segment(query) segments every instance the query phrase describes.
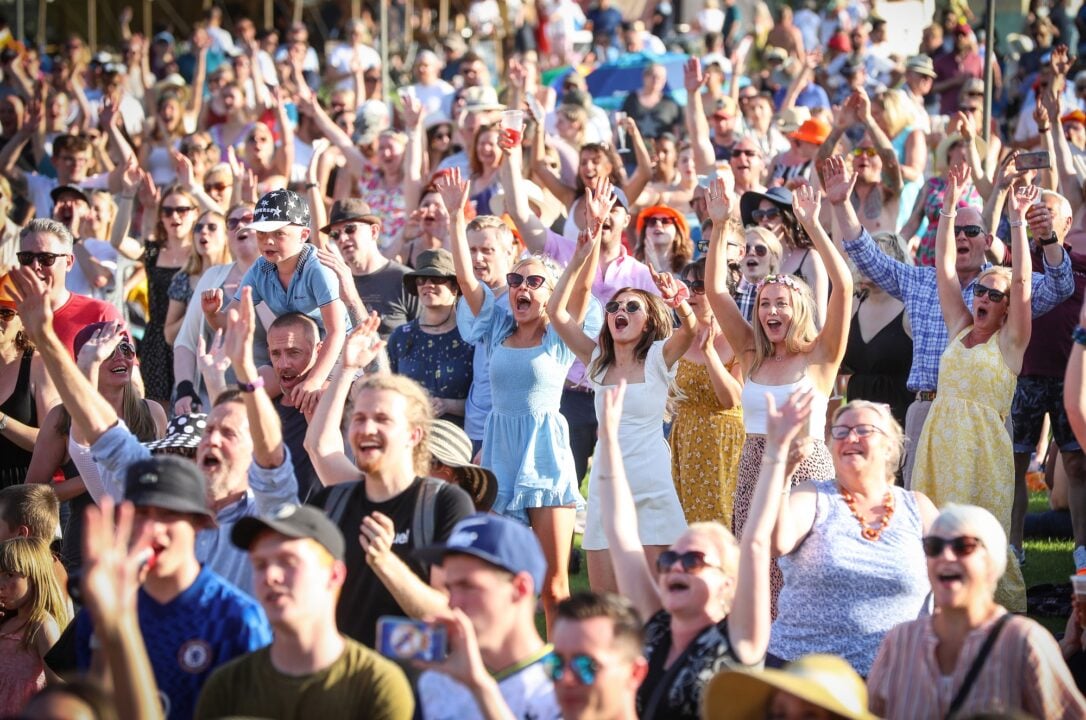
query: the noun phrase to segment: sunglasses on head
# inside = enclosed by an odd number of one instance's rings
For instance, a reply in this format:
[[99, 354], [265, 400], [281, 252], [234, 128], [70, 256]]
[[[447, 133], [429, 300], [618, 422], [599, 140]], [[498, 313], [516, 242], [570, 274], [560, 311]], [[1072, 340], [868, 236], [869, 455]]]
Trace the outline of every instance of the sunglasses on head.
[[210, 232], [216, 232], [219, 227], [218, 223], [210, 222], [208, 223], [196, 223], [194, 226], [194, 232], [199, 233], [205, 229], [206, 229]]
[[846, 439], [854, 432], [858, 438], [866, 438], [876, 433], [885, 434], [880, 428], [870, 424], [860, 424], [852, 426], [840, 424], [831, 426], [830, 431], [831, 437], [836, 440], [842, 440]]
[[973, 288], [973, 293], [975, 297], [982, 297], [986, 294], [993, 303], [1001, 303], [1007, 296], [1006, 292], [997, 290], [984, 285], [978, 282]]
[[860, 147], [852, 149], [853, 156], [858, 157], [862, 156], [873, 157], [877, 155], [878, 153], [877, 149], [873, 147]]
[[254, 218], [253, 214], [246, 214], [239, 217], [235, 217], [227, 219], [227, 229], [232, 231], [237, 229], [239, 226], [251, 224]]
[[690, 291], [692, 294], [699, 295], [705, 295], [705, 282], [702, 280], [689, 280], [683, 279], [682, 281]]
[[967, 536], [960, 536], [948, 539], [935, 536], [928, 536], [921, 539], [925, 555], [930, 558], [936, 558], [943, 554], [946, 547], [950, 547], [956, 557], [965, 557], [970, 555], [983, 544], [979, 539]]
[[706, 568], [722, 570], [721, 566], [713, 564], [707, 561], [704, 553], [697, 551], [689, 551], [682, 553], [672, 550], [667, 550], [659, 555], [656, 562], [657, 573], [662, 574], [667, 572], [679, 561], [684, 572], [692, 572]]
[[780, 209], [776, 207], [769, 208], [752, 210], [751, 217], [754, 222], [758, 222], [764, 219], [774, 219], [779, 217], [781, 213]]
[[567, 661], [552, 651], [542, 659], [544, 671], [550, 677], [554, 683], [558, 683], [564, 675], [567, 666], [575, 679], [582, 685], [589, 686], [594, 684], [600, 665], [591, 657], [581, 654], [574, 655]]
[[182, 216], [196, 209], [192, 206], [163, 206], [161, 209], [161, 213], [163, 217], [171, 217], [176, 214]]
[[753, 251], [757, 257], [765, 257], [768, 253], [768, 247], [763, 244], [754, 244], [756, 245], [746, 244], [745, 247], [745, 254], [749, 254]]
[[525, 284], [529, 289], [538, 289], [546, 283], [546, 277], [539, 275], [531, 275], [525, 276], [519, 273], [512, 272], [507, 274], [506, 278], [507, 284], [510, 288], [517, 288]]
[[333, 241], [338, 241], [342, 235], [354, 235], [358, 229], [358, 224], [352, 223], [344, 226], [340, 229], [334, 230], [329, 233], [329, 235]]
[[620, 309], [624, 309], [627, 313], [631, 314], [640, 311], [641, 305], [637, 300], [629, 300], [623, 304], [617, 301], [610, 301], [605, 305], [605, 309], [608, 314], [616, 314]]
[[647, 225], [652, 225], [671, 226], [675, 225], [675, 219], [668, 216], [659, 215], [646, 218], [645, 223]]
[[963, 225], [963, 226], [954, 226], [954, 235], [964, 234], [967, 238], [974, 238], [983, 233], [983, 228], [978, 225]]
[[43, 252], [22, 251], [15, 254], [18, 262], [23, 266], [31, 266], [35, 261], [43, 267], [52, 267], [58, 258], [70, 256], [66, 253], [62, 254]]

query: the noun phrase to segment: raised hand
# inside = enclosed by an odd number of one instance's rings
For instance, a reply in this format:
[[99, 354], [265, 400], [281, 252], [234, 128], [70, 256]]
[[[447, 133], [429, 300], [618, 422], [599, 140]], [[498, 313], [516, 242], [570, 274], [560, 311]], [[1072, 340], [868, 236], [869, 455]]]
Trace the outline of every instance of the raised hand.
[[468, 182], [461, 175], [460, 168], [453, 168], [448, 172], [439, 175], [434, 182], [438, 192], [444, 203], [446, 210], [450, 215], [463, 212], [466, 204], [468, 189]]
[[814, 394], [810, 388], [794, 391], [785, 403], [778, 409], [774, 398], [767, 392], [767, 443], [770, 447], [783, 448], [791, 447], [794, 440], [802, 435], [806, 435], [807, 423], [811, 413]]
[[1028, 184], [1016, 187], [1008, 196], [1008, 202], [1010, 214], [1015, 220], [1020, 221], [1026, 214], [1029, 207], [1035, 203], [1040, 196], [1040, 188], [1035, 185]]
[[175, 150], [171, 153], [177, 177], [177, 181], [182, 187], [189, 188], [194, 187], [195, 183], [195, 174], [192, 161], [185, 155]]
[[822, 167], [823, 189], [827, 200], [833, 205], [839, 205], [847, 202], [851, 195], [856, 181], [856, 177], [850, 166], [841, 155], [834, 155], [824, 161]]
[[380, 324], [380, 316], [374, 311], [362, 322], [355, 326], [347, 336], [341, 354], [341, 368], [346, 371], [355, 371], [369, 365], [379, 354], [386, 344], [378, 336], [378, 331]]
[[817, 223], [820, 211], [821, 193], [807, 182], [802, 182], [793, 189], [793, 210], [800, 223], [805, 227]]
[[245, 285], [242, 289], [240, 302], [229, 309], [227, 327], [224, 339], [224, 350], [234, 367], [238, 369], [250, 369], [254, 374], [256, 369], [253, 359], [252, 350], [255, 327], [255, 314], [252, 298], [252, 288]]
[[585, 220], [585, 225], [592, 233], [596, 233], [609, 216], [617, 201], [610, 179], [606, 176], [597, 176], [591, 187], [587, 187], [583, 201]]
[[823, 55], [821, 49], [815, 49], [805, 53], [804, 63], [807, 70], [813, 73], [822, 65]]
[[201, 293], [201, 308], [205, 316], [212, 316], [218, 313], [222, 309], [224, 298], [224, 294], [221, 288], [205, 290]]
[[80, 349], [77, 359], [79, 366], [85, 368], [101, 364], [113, 356], [119, 344], [126, 339], [120, 323], [116, 322], [109, 322], [95, 331]]
[[696, 56], [692, 56], [684, 65], [683, 69], [684, 77], [684, 87], [688, 93], [697, 93], [707, 80], [702, 70], [700, 61]]
[[1032, 236], [1036, 239], [1045, 239], [1053, 237], [1054, 233], [1053, 217], [1052, 213], [1048, 207], [1042, 203], [1038, 204], [1026, 204], [1023, 211], [1025, 215], [1025, 220], [1028, 224]]
[[1016, 160], [1020, 151], [1018, 149], [1014, 149], [1001, 160], [998, 165], [993, 180], [993, 184], [1000, 189], [1005, 189], [1024, 176], [1027, 171], [1018, 171], [1016, 165]]
[[716, 353], [715, 343], [720, 333], [719, 328], [714, 317], [710, 317], [709, 321], [699, 332], [697, 338], [697, 342], [704, 355], [708, 356]]
[[402, 108], [402, 112], [405, 128], [409, 131], [417, 129], [420, 125], [422, 121], [424, 108], [422, 102], [415, 95], [401, 94]]
[[604, 390], [603, 405], [599, 425], [599, 436], [617, 441], [623, 409], [626, 382], [623, 378], [617, 385]]
[[191, 39], [192, 46], [200, 53], [206, 53], [212, 44], [210, 35], [204, 27], [199, 27], [194, 32]]
[[134, 506], [129, 502], [122, 503], [114, 514], [114, 500], [108, 494], [100, 501], [100, 506], [90, 505], [85, 512], [85, 524], [82, 542], [83, 548], [82, 594], [84, 604], [98, 632], [114, 633], [125, 617], [135, 618], [141, 575], [153, 554], [150, 539], [152, 524], [144, 524], [142, 532], [134, 532]]
[[121, 176], [121, 194], [130, 198], [134, 197], [139, 191], [142, 180], [141, 170], [134, 155], [128, 161]]
[[732, 212], [731, 195], [723, 179], [718, 178], [713, 180], [706, 192], [706, 201], [707, 211], [715, 226], [723, 223], [730, 217]]
[[669, 272], [658, 273], [650, 261], [648, 264], [648, 268], [653, 281], [659, 290], [661, 297], [665, 304], [674, 309], [682, 302], [689, 298], [689, 290]]
[[846, 100], [845, 107], [851, 110], [856, 122], [868, 124], [872, 121], [870, 99], [865, 91], [861, 88], [854, 91]]
[[105, 132], [119, 123], [121, 118], [113, 99], [108, 95], [103, 98], [102, 106], [98, 116], [98, 126], [101, 131]]
[[210, 348], [208, 349], [201, 333], [198, 342], [197, 365], [202, 377], [210, 376], [219, 379], [221, 383], [225, 384], [225, 373], [231, 366], [231, 361], [226, 351], [224, 333], [220, 328], [213, 337]]
[[1073, 59], [1069, 57], [1069, 51], [1066, 44], [1059, 44], [1052, 49], [1049, 64], [1054, 77], [1066, 77], [1074, 63]]
[[458, 609], [451, 609], [432, 618], [432, 621], [444, 627], [448, 644], [448, 654], [441, 663], [428, 663], [416, 662], [415, 665], [421, 669], [430, 669], [444, 674], [468, 688], [476, 688], [484, 684], [493, 682], [482, 658], [475, 629], [471, 621], [465, 613]]
[[955, 118], [958, 130], [965, 142], [973, 142], [976, 135], [976, 125], [972, 113], [959, 112]]
[[14, 286], [6, 288], [10, 298], [15, 302], [24, 331], [35, 345], [43, 345], [46, 338], [46, 329], [52, 327], [53, 315], [52, 301], [48, 293], [48, 288], [30, 267], [19, 267], [12, 270], [9, 275]]
[[141, 180], [138, 192], [138, 196], [141, 204], [144, 208], [151, 209], [157, 208], [160, 198], [160, 192], [149, 173], [140, 169]]
[[946, 171], [946, 179], [947, 183], [945, 194], [944, 207], [951, 211], [956, 208], [964, 195], [971, 179], [971, 168], [963, 161], [959, 161], [952, 164]]
[[518, 60], [514, 58], [509, 61], [507, 68], [507, 76], [510, 83], [514, 88], [522, 92], [524, 91], [527, 79], [527, 71], [524, 65]]

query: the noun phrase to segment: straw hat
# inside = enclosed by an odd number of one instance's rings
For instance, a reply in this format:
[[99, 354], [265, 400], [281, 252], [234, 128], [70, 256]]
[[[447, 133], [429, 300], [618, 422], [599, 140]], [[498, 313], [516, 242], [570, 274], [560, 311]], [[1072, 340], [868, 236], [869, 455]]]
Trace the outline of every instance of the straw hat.
[[[963, 140], [962, 134], [954, 133], [944, 138], [937, 147], [935, 153], [935, 162], [934, 169], [936, 173], [941, 175], [947, 169], [949, 148], [953, 145]], [[979, 154], [982, 159], [986, 157], [987, 153], [987, 145], [981, 137], [975, 136], [974, 141]]]
[[794, 661], [782, 670], [746, 671], [742, 670], [722, 672], [713, 677], [706, 690], [704, 717], [714, 720], [764, 720], [768, 703], [776, 692], [782, 691], [836, 715], [851, 720], [877, 720], [877, 716], [868, 712], [868, 695], [865, 683], [846, 661], [836, 656], [814, 653]]
[[794, 106], [778, 114], [776, 121], [778, 129], [783, 133], [788, 134], [796, 132], [807, 121], [811, 118], [810, 108], [804, 106]]

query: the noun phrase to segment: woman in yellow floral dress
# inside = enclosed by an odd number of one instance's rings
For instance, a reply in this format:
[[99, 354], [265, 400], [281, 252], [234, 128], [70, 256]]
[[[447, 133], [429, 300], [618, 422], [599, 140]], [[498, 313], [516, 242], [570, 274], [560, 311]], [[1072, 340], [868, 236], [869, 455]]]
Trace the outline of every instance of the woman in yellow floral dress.
[[675, 379], [675, 415], [670, 434], [673, 479], [687, 522], [717, 521], [730, 528], [732, 516], [732, 499], [735, 489], [739, 457], [745, 437], [740, 401], [742, 374], [733, 351], [719, 330], [704, 293], [704, 259], [688, 264], [680, 276], [691, 292], [689, 302], [698, 323], [697, 340], [680, 360]]
[[[1040, 193], [1036, 186], [1018, 188], [1009, 195], [1008, 212], [1011, 228], [1012, 270], [995, 266], [982, 271], [971, 283], [972, 311], [962, 297], [962, 282], [955, 268], [960, 246], [964, 255], [984, 252], [984, 233], [971, 238], [958, 230], [980, 221], [977, 210], [956, 208], [958, 201], [969, 180], [969, 169], [960, 163], [949, 170], [948, 185], [936, 235], [936, 274], [941, 307], [951, 339], [941, 358], [938, 391], [918, 442], [912, 489], [925, 494], [940, 508], [949, 503], [978, 505], [994, 514], [1009, 534], [1013, 499], [1014, 477], [1012, 446], [1004, 421], [1009, 414], [1016, 381], [1031, 334], [1031, 258], [1023, 224], [1025, 213]], [[1018, 563], [1008, 548], [1007, 571], [997, 586], [996, 600], [1012, 612], [1026, 611], [1025, 585]]]

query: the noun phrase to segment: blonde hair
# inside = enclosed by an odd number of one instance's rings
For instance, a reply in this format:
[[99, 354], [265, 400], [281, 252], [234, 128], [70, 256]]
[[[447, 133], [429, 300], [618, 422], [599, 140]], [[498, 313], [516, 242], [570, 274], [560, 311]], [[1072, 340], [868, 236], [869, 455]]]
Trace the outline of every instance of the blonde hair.
[[424, 476], [429, 474], [430, 464], [430, 454], [429, 441], [430, 429], [433, 419], [433, 413], [429, 394], [419, 383], [405, 376], [390, 374], [368, 375], [357, 381], [352, 389], [353, 396], [352, 407], [363, 391], [386, 391], [398, 394], [404, 398], [406, 406], [406, 419], [412, 430], [419, 429], [422, 433], [418, 442], [413, 449], [413, 461], [417, 475]]
[[743, 229], [743, 237], [745, 242], [755, 239], [760, 241], [767, 246], [769, 253], [768, 257], [769, 261], [769, 274], [774, 274], [779, 271], [781, 260], [783, 256], [783, 246], [778, 236], [770, 230], [760, 226], [751, 226]]
[[868, 410], [876, 413], [880, 417], [879, 427], [886, 435], [890, 441], [890, 449], [886, 459], [886, 478], [893, 483], [905, 449], [906, 437], [901, 426], [893, 416], [889, 405], [865, 400], [853, 400], [837, 409], [833, 414], [831, 424], [836, 424], [841, 416], [848, 412], [856, 412]]
[[739, 543], [731, 531], [719, 522], [713, 521], [692, 522], [688, 527], [687, 532], [699, 535], [708, 539], [716, 548], [720, 558], [722, 573], [733, 582], [726, 584], [726, 595], [723, 599], [729, 609], [735, 592], [735, 581], [739, 570], [740, 554]]
[[794, 311], [791, 323], [786, 334], [784, 344], [787, 351], [791, 353], [808, 352], [818, 335], [815, 319], [815, 312], [813, 296], [809, 286], [802, 280], [790, 275], [778, 275], [769, 282], [764, 281], [759, 284], [754, 309], [754, 319], [753, 325], [755, 358], [750, 374], [756, 371], [766, 359], [773, 354], [773, 344], [766, 335], [761, 323], [757, 318], [762, 294], [769, 285], [788, 287]]
[[19, 645], [25, 650], [31, 649], [44, 622], [51, 618], [63, 629], [69, 621], [67, 601], [54, 572], [54, 559], [47, 539], [35, 537], [16, 537], [0, 543], [0, 571], [24, 576], [27, 580], [28, 601], [24, 609], [20, 609], [20, 616], [25, 615], [26, 619]]
[[891, 140], [908, 127], [910, 119], [909, 109], [907, 103], [909, 102], [900, 90], [887, 90], [878, 96], [877, 100], [881, 105], [886, 134]]
[[205, 257], [194, 250], [190, 254], [188, 259], [181, 271], [191, 278], [198, 279], [210, 266], [228, 264], [233, 261], [229, 247], [225, 216], [217, 211], [208, 210], [198, 216], [196, 223], [210, 216], [217, 218], [219, 222], [219, 226], [223, 239], [222, 247], [216, 257]]

